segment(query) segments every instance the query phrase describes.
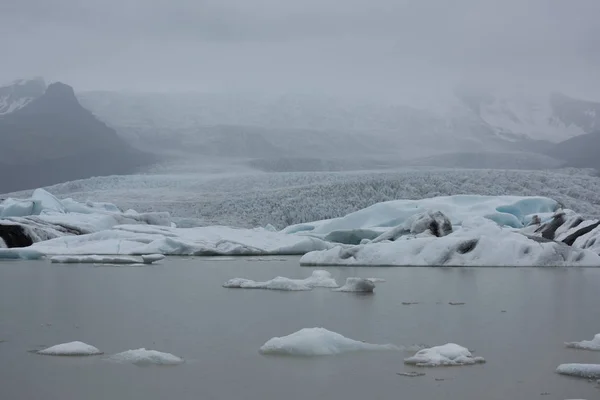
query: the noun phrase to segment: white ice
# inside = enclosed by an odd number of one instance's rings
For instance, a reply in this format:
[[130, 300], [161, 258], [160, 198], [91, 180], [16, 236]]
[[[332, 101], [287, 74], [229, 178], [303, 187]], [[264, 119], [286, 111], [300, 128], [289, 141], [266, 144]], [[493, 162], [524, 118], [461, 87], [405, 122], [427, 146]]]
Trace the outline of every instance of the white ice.
[[159, 365], [176, 365], [185, 362], [182, 358], [169, 353], [161, 352], [154, 350], [148, 350], [144, 348], [140, 348], [138, 349], [125, 351], [111, 356], [107, 360], [123, 363], [130, 363], [138, 365], [148, 365], [152, 364]]
[[590, 379], [595, 379], [600, 378], [600, 364], [588, 364], [570, 363], [568, 364], [562, 364], [558, 366], [556, 372], [560, 374], [579, 377]]
[[565, 343], [566, 346], [570, 348], [582, 349], [585, 350], [600, 351], [600, 333], [596, 334], [592, 340], [585, 340], [578, 342], [569, 342]]
[[301, 279], [292, 279], [284, 277], [279, 277], [263, 282], [259, 282], [243, 278], [234, 278], [224, 283], [222, 287], [229, 288], [260, 289], [280, 290], [287, 291], [305, 291], [310, 290], [315, 287], [320, 287], [333, 288], [338, 287], [337, 282], [333, 279], [328, 271], [320, 270], [314, 270], [309, 278]]
[[549, 242], [543, 243], [533, 240], [513, 229], [500, 227], [495, 223], [483, 218], [474, 218], [465, 221], [459, 229], [444, 237], [409, 237], [392, 242], [370, 243], [351, 247], [345, 246], [338, 246], [332, 249], [307, 253], [301, 258], [300, 263], [308, 266], [331, 265], [401, 266], [421, 266], [425, 265], [442, 266], [594, 266], [600, 266], [600, 256], [592, 251], [579, 249], [559, 243]]
[[341, 287], [333, 290], [333, 291], [346, 292], [357, 292], [370, 293], [374, 292], [375, 286], [374, 282], [369, 279], [354, 277], [350, 277], [346, 279], [346, 283]]
[[37, 354], [45, 355], [64, 356], [87, 356], [103, 354], [100, 350], [95, 347], [85, 343], [78, 341], [72, 341], [74, 342], [65, 343], [56, 345], [37, 352]]
[[426, 367], [449, 366], [471, 365], [479, 363], [484, 363], [485, 359], [481, 357], [474, 357], [468, 349], [459, 345], [453, 343], [449, 343], [444, 345], [427, 348], [418, 351], [415, 355], [404, 360], [406, 364]]
[[535, 214], [551, 213], [558, 209], [559, 205], [555, 200], [543, 197], [500, 196], [462, 195], [444, 196], [419, 200], [397, 200], [379, 203], [339, 218], [289, 226], [282, 231], [289, 233], [325, 235], [335, 231], [380, 228], [387, 229], [401, 225], [415, 215], [433, 211], [440, 211], [448, 217], [453, 225], [461, 225], [464, 220], [474, 217], [484, 217], [496, 222], [500, 225], [521, 228]]
[[287, 336], [281, 337], [275, 337], [266, 342], [260, 349], [261, 354], [273, 355], [314, 356], [334, 355], [346, 352], [351, 352], [365, 350], [399, 350], [399, 347], [389, 344], [372, 344], [347, 338], [339, 334], [323, 328], [305, 328]]
[[156, 261], [163, 259], [164, 255], [158, 255], [154, 254], [140, 257], [128, 256], [93, 255], [76, 255], [54, 256], [49, 259], [53, 263], [81, 263], [104, 264], [129, 264], [133, 265], [138, 264], [150, 264]]

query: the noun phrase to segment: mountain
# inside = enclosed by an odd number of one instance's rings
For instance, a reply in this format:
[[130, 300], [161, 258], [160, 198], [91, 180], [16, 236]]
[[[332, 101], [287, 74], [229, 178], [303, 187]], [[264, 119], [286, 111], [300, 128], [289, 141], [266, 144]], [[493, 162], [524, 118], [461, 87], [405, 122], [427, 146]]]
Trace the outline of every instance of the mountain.
[[543, 140], [556, 143], [573, 137], [594, 131], [600, 127], [600, 103], [575, 99], [559, 93], [554, 93], [538, 95], [530, 93], [500, 93], [496, 91], [473, 88], [462, 86], [455, 90], [456, 97], [471, 110], [473, 114], [493, 130], [497, 136], [509, 141], [530, 140]]
[[600, 170], [600, 130], [595, 132], [578, 136], [555, 145], [547, 151], [548, 155], [564, 161], [565, 166], [583, 168], [594, 168]]
[[4, 192], [48, 185], [64, 181], [94, 176], [124, 173], [153, 161], [154, 157], [133, 148], [117, 135], [116, 131], [97, 119], [93, 114], [80, 105], [71, 86], [58, 82], [49, 85], [42, 95], [30, 101], [24, 106], [0, 117], [0, 192]]
[[36, 78], [31, 80], [18, 80], [9, 85], [4, 86], [0, 86], [0, 116], [13, 112], [24, 107], [33, 100], [43, 95], [46, 89], [46, 85], [43, 78]]

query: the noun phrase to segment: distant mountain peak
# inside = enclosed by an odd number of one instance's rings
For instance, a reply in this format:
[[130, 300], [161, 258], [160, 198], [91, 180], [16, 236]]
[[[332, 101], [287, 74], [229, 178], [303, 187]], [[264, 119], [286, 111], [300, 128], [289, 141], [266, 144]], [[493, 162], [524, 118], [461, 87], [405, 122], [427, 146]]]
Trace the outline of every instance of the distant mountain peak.
[[56, 113], [64, 114], [71, 113], [83, 113], [87, 114], [90, 113], [81, 106], [75, 95], [74, 89], [70, 86], [61, 82], [55, 82], [48, 86], [44, 94], [20, 109], [16, 113], [23, 114]]
[[46, 90], [46, 84], [43, 78], [39, 77], [36, 77], [32, 79], [22, 79], [14, 81], [11, 84], [0, 86], [0, 117], [18, 110], [24, 107], [34, 100], [42, 96]]

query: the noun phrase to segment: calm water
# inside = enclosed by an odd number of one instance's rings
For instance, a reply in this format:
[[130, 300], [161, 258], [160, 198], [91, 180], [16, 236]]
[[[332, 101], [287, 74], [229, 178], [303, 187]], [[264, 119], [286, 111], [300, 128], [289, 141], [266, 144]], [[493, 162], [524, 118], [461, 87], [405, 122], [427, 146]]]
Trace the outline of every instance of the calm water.
[[[555, 375], [556, 365], [566, 362], [600, 363], [600, 353], [565, 349], [563, 341], [590, 339], [600, 331], [600, 269], [543, 269], [351, 268], [329, 268], [340, 284], [349, 276], [386, 278], [373, 295], [335, 293], [323, 288], [304, 293], [221, 288], [223, 281], [238, 276], [261, 280], [280, 275], [299, 278], [309, 276], [311, 269], [299, 267], [297, 258], [269, 261], [217, 261], [198, 259], [168, 259], [162, 265], [150, 267], [96, 267], [88, 265], [59, 266], [43, 262], [0, 262], [0, 341], [0, 399], [313, 399], [419, 399], [475, 400], [600, 398], [600, 391], [593, 382]], [[321, 326], [351, 338], [380, 343], [437, 345], [452, 341], [470, 348], [488, 360], [487, 365], [419, 370], [427, 374], [413, 379], [395, 373], [415, 369], [403, 365], [404, 352], [364, 352], [316, 358], [268, 357], [258, 354], [258, 348], [271, 337], [286, 335], [302, 328]], [[143, 347], [169, 352], [187, 359], [185, 364], [174, 367], [139, 367], [105, 362], [102, 357], [68, 358], [34, 355], [29, 350], [75, 340], [90, 343], [108, 354]], [[447, 302], [466, 302], [460, 306], [451, 306]], [[420, 302], [408, 306], [401, 302]]]

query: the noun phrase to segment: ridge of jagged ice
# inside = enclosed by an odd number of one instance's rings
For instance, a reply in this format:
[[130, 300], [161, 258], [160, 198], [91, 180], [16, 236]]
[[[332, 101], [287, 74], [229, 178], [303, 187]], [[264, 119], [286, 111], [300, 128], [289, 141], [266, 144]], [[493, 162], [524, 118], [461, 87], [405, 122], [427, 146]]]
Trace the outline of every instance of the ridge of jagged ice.
[[378, 203], [342, 217], [288, 226], [282, 232], [316, 236], [323, 237], [339, 231], [349, 233], [355, 230], [365, 230], [374, 229], [379, 232], [409, 222], [411, 217], [433, 210], [441, 212], [447, 216], [453, 225], [462, 225], [463, 221], [473, 217], [483, 217], [493, 221], [502, 226], [507, 226], [515, 228], [522, 228], [530, 222], [534, 214], [546, 219], [551, 218], [553, 212], [559, 208], [559, 204], [555, 200], [544, 197], [510, 196], [455, 195], [416, 200], [396, 200]]
[[354, 292], [373, 293], [375, 288], [374, 280], [362, 278], [354, 277], [348, 277], [344, 285], [332, 291], [345, 292]]
[[177, 228], [149, 225], [119, 225], [111, 229], [78, 236], [64, 236], [36, 243], [27, 248], [0, 249], [0, 258], [13, 257], [38, 258], [44, 255], [145, 255], [150, 254], [208, 256], [221, 255], [301, 255], [313, 250], [331, 249], [334, 245], [316, 238], [291, 235], [268, 231], [261, 228], [251, 229], [242, 229], [218, 226], [191, 228]]
[[143, 348], [133, 350], [129, 350], [109, 356], [107, 360], [123, 363], [130, 363], [138, 365], [148, 365], [152, 364], [159, 365], [175, 365], [183, 363], [183, 359], [170, 353], [167, 353], [154, 350], [148, 350]]
[[99, 355], [104, 353], [95, 347], [85, 343], [78, 341], [74, 341], [72, 342], [64, 343], [52, 346], [48, 348], [38, 351], [37, 354], [43, 355], [66, 356], [84, 356]]
[[372, 344], [347, 338], [342, 335], [323, 328], [314, 327], [316, 328], [305, 328], [286, 336], [280, 337], [275, 337], [267, 341], [264, 345], [260, 347], [260, 353], [267, 355], [313, 356], [335, 355], [340, 353], [367, 350], [400, 350], [399, 347], [389, 344]]
[[594, 266], [600, 266], [600, 256], [592, 251], [575, 248], [562, 243], [537, 241], [510, 228], [504, 228], [489, 220], [481, 217], [463, 221], [462, 226], [447, 236], [439, 237], [427, 236], [423, 237], [407, 236], [392, 242], [369, 243], [350, 247], [346, 246], [338, 246], [328, 250], [307, 253], [300, 259], [300, 264], [310, 266], [340, 265], [389, 266], [421, 266], [425, 265], [440, 266]]
[[485, 362], [484, 357], [473, 357], [472, 353], [465, 347], [452, 343], [447, 343], [447, 344], [419, 350], [414, 356], [404, 359], [405, 364], [427, 367], [450, 366], [471, 365]]
[[559, 374], [572, 376], [590, 379], [595, 379], [600, 378], [600, 364], [590, 364], [570, 363], [562, 364], [557, 367], [556, 372]]
[[565, 343], [566, 346], [570, 348], [595, 351], [600, 351], [600, 333], [596, 334], [592, 340], [585, 340], [578, 342], [569, 342]]
[[51, 263], [81, 263], [104, 264], [121, 264], [125, 265], [144, 264], [151, 264], [165, 258], [165, 256], [161, 254], [151, 254], [147, 255], [142, 255], [141, 257], [125, 256], [93, 255], [78, 255], [54, 256], [50, 258]]
[[316, 287], [334, 288], [338, 287], [338, 284], [328, 271], [320, 270], [314, 270], [309, 278], [301, 279], [292, 279], [279, 276], [270, 280], [262, 282], [259, 282], [243, 278], [234, 278], [229, 280], [223, 284], [223, 287], [228, 288], [259, 289], [264, 289], [290, 291], [306, 291], [311, 290]]

